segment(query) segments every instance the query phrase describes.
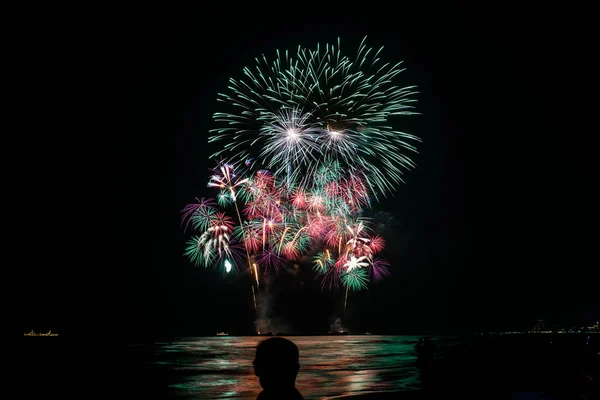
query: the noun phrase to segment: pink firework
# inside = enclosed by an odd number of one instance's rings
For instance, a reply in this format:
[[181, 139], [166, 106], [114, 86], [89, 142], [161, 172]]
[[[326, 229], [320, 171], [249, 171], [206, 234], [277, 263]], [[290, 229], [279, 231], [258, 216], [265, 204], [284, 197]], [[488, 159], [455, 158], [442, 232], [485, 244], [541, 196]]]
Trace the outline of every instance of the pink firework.
[[342, 185], [341, 193], [343, 193], [343, 196], [346, 203], [351, 206], [352, 209], [358, 209], [368, 204], [369, 200], [369, 194], [366, 183], [357, 175], [352, 175], [347, 179], [346, 179]]
[[380, 252], [384, 249], [385, 243], [384, 239], [379, 236], [376, 236], [371, 238], [369, 244], [370, 250], [372, 254], [376, 254]]
[[334, 266], [334, 270], [335, 269], [339, 272], [343, 271], [345, 268], [345, 266], [348, 262], [350, 258], [345, 254], [341, 254], [337, 259], [335, 262]]
[[346, 233], [346, 226], [344, 222], [338, 218], [333, 218], [329, 220], [326, 232], [324, 236], [325, 242], [327, 246], [335, 248], [340, 252], [342, 251], [342, 242], [344, 242], [344, 238]]
[[285, 199], [282, 193], [282, 189], [276, 186], [272, 175], [264, 171], [258, 171], [250, 186], [251, 199], [246, 205], [244, 212], [250, 219], [265, 218], [279, 222], [283, 220], [284, 205]]
[[299, 210], [303, 210], [306, 209], [308, 203], [307, 196], [304, 190], [302, 189], [298, 189], [292, 193], [291, 198], [291, 202], [292, 206]]
[[269, 171], [265, 170], [259, 170], [255, 175], [253, 180], [253, 184], [259, 191], [264, 190], [268, 188], [273, 188], [275, 185], [275, 178], [273, 174]]
[[244, 213], [250, 220], [255, 219], [261, 216], [262, 214], [263, 208], [261, 203], [260, 200], [254, 200], [252, 201], [248, 201], [246, 204], [245, 208], [243, 210]]
[[243, 236], [243, 243], [248, 252], [253, 253], [258, 252], [262, 244], [262, 229], [258, 228], [254, 226], [245, 226]]
[[343, 190], [339, 183], [335, 181], [334, 181], [327, 184], [324, 189], [326, 194], [331, 198], [335, 198], [340, 196]]
[[211, 227], [214, 231], [219, 232], [225, 232], [229, 234], [233, 233], [234, 226], [234, 222], [232, 218], [227, 215], [223, 212], [216, 212], [211, 218]]
[[309, 236], [312, 238], [321, 240], [323, 238], [323, 234], [327, 231], [326, 227], [328, 218], [312, 215], [307, 220], [305, 224], [306, 230]]
[[299, 258], [300, 256], [300, 252], [295, 243], [291, 242], [287, 242], [283, 247], [283, 251], [282, 253], [286, 259], [291, 260], [295, 260]]

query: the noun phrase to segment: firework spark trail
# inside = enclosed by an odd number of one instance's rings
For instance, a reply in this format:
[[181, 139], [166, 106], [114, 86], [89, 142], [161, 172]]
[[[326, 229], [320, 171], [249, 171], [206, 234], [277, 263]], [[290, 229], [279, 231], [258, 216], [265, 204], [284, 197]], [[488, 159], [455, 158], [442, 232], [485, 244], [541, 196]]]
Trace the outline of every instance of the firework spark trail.
[[258, 289], [260, 285], [259, 284], [259, 279], [256, 263], [253, 263], [254, 273], [255, 271], [255, 277], [257, 285], [257, 289]]
[[[255, 314], [258, 314], [257, 304], [256, 300], [256, 296], [254, 288], [254, 286], [251, 286], [252, 290], [253, 300], [254, 304]], [[261, 335], [260, 334], [260, 327], [259, 329], [257, 325], [257, 334]]]
[[349, 287], [349, 285], [347, 285], [346, 288], [344, 304], [344, 313], [346, 313], [347, 302]]
[[281, 237], [281, 238], [278, 250], [279, 252], [281, 251], [281, 247], [283, 243], [284, 238], [285, 240], [285, 236], [286, 232], [291, 228], [289, 227], [285, 227], [285, 229]]

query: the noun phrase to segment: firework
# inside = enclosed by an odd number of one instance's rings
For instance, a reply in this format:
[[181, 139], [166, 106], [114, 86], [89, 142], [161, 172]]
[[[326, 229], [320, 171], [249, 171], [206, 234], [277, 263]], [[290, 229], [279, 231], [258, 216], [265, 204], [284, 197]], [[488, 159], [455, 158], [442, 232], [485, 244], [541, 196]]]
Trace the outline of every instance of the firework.
[[193, 236], [187, 243], [184, 255], [188, 256], [194, 264], [207, 267], [211, 265], [222, 265], [229, 273], [234, 265], [231, 260], [240, 261], [240, 246], [236, 241], [232, 241], [234, 226], [233, 220], [223, 212], [218, 211], [215, 207], [215, 202], [211, 199], [206, 199], [202, 198], [197, 203], [186, 206], [183, 211], [182, 222], [186, 222], [186, 228], [191, 223], [194, 228], [202, 232], [202, 234]]
[[[234, 227], [233, 220], [215, 208], [215, 202], [203, 199], [184, 209], [184, 216], [197, 222], [194, 227], [206, 229], [204, 233], [190, 241], [187, 254], [193, 262], [205, 264], [228, 254], [230, 243], [241, 244], [246, 253], [250, 272], [254, 274], [258, 287], [259, 276], [277, 270], [289, 261], [297, 261], [312, 254], [313, 268], [322, 279], [323, 286], [336, 287], [340, 284], [351, 290], [364, 289], [369, 281], [378, 282], [389, 274], [387, 261], [374, 257], [383, 250], [385, 244], [383, 238], [371, 234], [370, 220], [360, 216], [362, 207], [368, 203], [369, 191], [363, 180], [350, 174], [344, 175], [339, 163], [334, 161], [323, 164], [315, 173], [312, 184], [307, 187], [289, 188], [287, 181], [278, 179], [277, 175], [267, 170], [260, 170], [254, 173], [244, 170], [240, 174], [232, 164], [219, 165], [215, 170], [222, 173], [210, 177], [209, 186], [219, 190], [218, 196], [228, 197], [228, 202], [219, 204], [226, 207], [234, 204], [240, 224]], [[347, 186], [351, 184], [357, 189], [353, 192]], [[235, 197], [236, 191], [245, 195]], [[243, 211], [239, 214], [238, 201]]]
[[218, 188], [222, 189], [218, 199], [224, 198], [228, 201], [236, 202], [236, 189], [248, 181], [245, 179], [241, 179], [235, 174], [233, 165], [229, 164], [224, 164], [219, 166], [218, 170], [209, 180], [208, 187]]
[[361, 268], [352, 268], [354, 269], [349, 269], [341, 274], [341, 278], [344, 285], [351, 290], [357, 291], [366, 288], [368, 283], [368, 274], [366, 270]]
[[[362, 42], [355, 56], [341, 55], [339, 39], [336, 47], [328, 45], [311, 50], [299, 47], [294, 55], [277, 53], [277, 58], [270, 64], [264, 55], [253, 69], [245, 68], [242, 80], [230, 79], [229, 92], [219, 94], [219, 100], [236, 109], [235, 113], [216, 113], [213, 118], [220, 126], [213, 130], [209, 142], [226, 141], [224, 147], [212, 156], [221, 158], [208, 183], [208, 187], [216, 189], [216, 200], [201, 199], [183, 209], [182, 222], [198, 231], [186, 244], [185, 254], [195, 265], [220, 266], [228, 273], [245, 261], [257, 285], [251, 287], [255, 304], [261, 276], [277, 270], [290, 262], [310, 263], [324, 286], [334, 289], [341, 285], [346, 288], [345, 309], [349, 291], [363, 290], [372, 282], [379, 282], [389, 275], [389, 262], [377, 256], [386, 246], [383, 238], [373, 233], [372, 222], [363, 213], [379, 195], [391, 194], [400, 182], [404, 171], [415, 166], [408, 154], [417, 152], [412, 143], [420, 141], [417, 137], [391, 127], [393, 117], [413, 115], [414, 86], [402, 86], [395, 82], [401, 72], [400, 64], [383, 63], [379, 57], [382, 50], [374, 51]], [[236, 221], [227, 215], [227, 209], [235, 210]]]
[[265, 168], [271, 169], [275, 174], [284, 176], [288, 184], [306, 184], [311, 175], [323, 165], [335, 161], [343, 171], [363, 179], [374, 195], [391, 193], [402, 180], [403, 171], [415, 166], [408, 153], [417, 151], [412, 143], [420, 141], [416, 136], [395, 129], [390, 125], [394, 117], [416, 114], [413, 110], [415, 86], [401, 86], [396, 81], [402, 70], [401, 63], [384, 63], [379, 59], [382, 48], [375, 52], [365, 45], [365, 37], [354, 57], [341, 55], [339, 38], [337, 46], [329, 45], [312, 50], [299, 47], [294, 55], [277, 53], [277, 58], [269, 63], [265, 56], [256, 59], [256, 67], [243, 69], [244, 76], [241, 80], [230, 79], [229, 93], [219, 93], [218, 100], [236, 108], [236, 113], [216, 113], [213, 118], [221, 126], [212, 130], [211, 142], [227, 140], [227, 144], [213, 156], [227, 154], [233, 160], [256, 160]]
[[207, 199], [203, 198], [201, 199], [196, 199], [197, 203], [188, 205], [183, 209], [182, 222], [186, 222], [185, 227], [186, 230], [191, 222], [194, 229], [205, 231], [209, 226], [214, 213], [216, 211], [215, 207], [215, 203], [213, 199]]

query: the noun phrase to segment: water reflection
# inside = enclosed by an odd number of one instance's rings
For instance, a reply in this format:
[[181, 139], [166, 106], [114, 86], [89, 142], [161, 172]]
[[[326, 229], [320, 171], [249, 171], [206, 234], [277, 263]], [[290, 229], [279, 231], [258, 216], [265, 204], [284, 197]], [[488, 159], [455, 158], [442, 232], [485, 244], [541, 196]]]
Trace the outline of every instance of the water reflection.
[[[368, 391], [381, 391], [419, 388], [419, 376], [415, 365], [416, 357], [414, 346], [419, 337], [407, 336], [335, 336], [289, 337], [299, 348], [301, 366], [296, 386], [307, 400], [346, 394], [355, 394]], [[252, 362], [257, 344], [265, 338], [257, 337], [211, 337], [207, 338], [190, 338], [171, 343], [156, 343], [151, 365], [162, 376], [168, 376], [169, 396], [181, 398], [218, 398], [255, 399], [261, 389], [252, 369]]]

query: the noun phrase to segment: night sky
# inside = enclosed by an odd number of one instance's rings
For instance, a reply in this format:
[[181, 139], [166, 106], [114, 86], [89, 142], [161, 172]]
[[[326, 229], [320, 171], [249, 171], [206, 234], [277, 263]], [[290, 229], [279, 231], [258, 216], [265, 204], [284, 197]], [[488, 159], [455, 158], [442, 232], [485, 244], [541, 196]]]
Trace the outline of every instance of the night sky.
[[[588, 322], [599, 316], [592, 293], [597, 287], [597, 195], [593, 192], [596, 125], [589, 125], [597, 95], [590, 77], [592, 69], [591, 25], [585, 21], [585, 10], [575, 11], [513, 8], [491, 9], [400, 7], [403, 12], [367, 8], [362, 9], [298, 7], [294, 10], [237, 9], [232, 5], [218, 9], [150, 9], [89, 11], [77, 19], [62, 17], [32, 19], [23, 53], [26, 118], [27, 177], [20, 184], [26, 199], [19, 209], [31, 219], [22, 235], [26, 293], [23, 329], [62, 331], [67, 336], [79, 330], [123, 337], [251, 332], [254, 319], [248, 280], [223, 278], [218, 273], [194, 267], [182, 254], [187, 236], [180, 225], [180, 210], [195, 198], [214, 194], [206, 185], [214, 161], [207, 158], [215, 149], [206, 142], [219, 92], [225, 92], [228, 77], [241, 77], [241, 69], [262, 53], [272, 59], [276, 49], [294, 50], [300, 44], [311, 48], [341, 38], [342, 52], [352, 54], [365, 34], [371, 47], [385, 46], [382, 57], [390, 61], [404, 60], [407, 70], [400, 75], [400, 84], [419, 86], [417, 109], [422, 115], [398, 119], [402, 128], [423, 138], [416, 164], [395, 196], [376, 206], [395, 217], [387, 238], [387, 257], [393, 264], [391, 278], [349, 298], [348, 327], [387, 333], [530, 328], [538, 317], [559, 325]], [[299, 279], [282, 278], [273, 287], [280, 317], [297, 332], [327, 331], [327, 318], [339, 312], [344, 293], [323, 292], [310, 276]]]

